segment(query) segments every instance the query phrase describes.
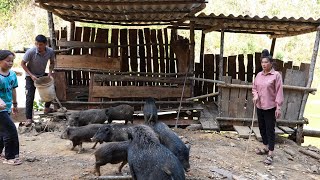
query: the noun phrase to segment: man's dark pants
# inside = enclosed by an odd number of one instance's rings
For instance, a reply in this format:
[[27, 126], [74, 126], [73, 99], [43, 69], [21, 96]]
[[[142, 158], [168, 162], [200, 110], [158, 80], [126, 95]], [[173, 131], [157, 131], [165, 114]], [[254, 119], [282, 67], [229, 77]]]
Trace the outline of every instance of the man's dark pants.
[[[34, 86], [34, 82], [30, 76], [26, 76], [26, 107], [26, 118], [28, 119], [32, 119], [33, 105], [35, 93], [36, 87]], [[45, 104], [45, 108], [49, 108], [51, 104], [51, 102], [46, 102]]]

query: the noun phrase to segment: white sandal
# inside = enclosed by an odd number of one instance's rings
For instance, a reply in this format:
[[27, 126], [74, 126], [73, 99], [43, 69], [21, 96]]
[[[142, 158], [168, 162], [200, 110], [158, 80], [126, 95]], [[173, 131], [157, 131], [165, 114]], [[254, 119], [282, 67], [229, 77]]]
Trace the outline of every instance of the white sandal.
[[13, 165], [13, 166], [22, 164], [22, 163], [19, 158], [14, 158], [16, 159], [11, 159], [7, 160], [6, 158], [3, 162], [5, 164]]

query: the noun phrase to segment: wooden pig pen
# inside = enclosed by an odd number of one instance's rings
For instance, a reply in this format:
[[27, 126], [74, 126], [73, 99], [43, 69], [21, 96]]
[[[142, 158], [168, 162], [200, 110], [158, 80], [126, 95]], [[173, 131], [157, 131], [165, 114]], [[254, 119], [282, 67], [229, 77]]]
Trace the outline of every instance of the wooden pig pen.
[[[244, 33], [269, 35], [272, 40], [270, 50], [273, 55], [277, 38], [294, 36], [317, 31], [311, 63], [293, 67], [292, 61], [285, 62], [280, 60], [276, 60], [276, 69], [283, 74], [285, 101], [283, 111], [283, 115], [277, 124], [281, 133], [292, 133], [292, 128], [297, 126], [297, 141], [300, 145], [303, 131], [303, 124], [307, 123], [303, 116], [304, 109], [309, 93], [313, 93], [317, 90], [311, 88], [318, 49], [320, 32], [319, 28], [320, 20], [268, 17], [235, 16], [194, 14], [205, 8], [205, 0], [170, 0], [166, 1], [126, 0], [113, 1], [109, 0], [100, 1], [48, 0], [36, 0], [36, 5], [48, 10], [51, 44], [58, 54], [55, 68], [57, 93], [58, 97], [67, 108], [86, 108], [111, 106], [122, 103], [134, 105], [140, 111], [145, 98], [151, 96], [157, 98], [157, 105], [162, 109], [169, 109], [178, 108], [178, 112], [184, 107], [190, 107], [191, 112], [197, 109], [201, 111], [200, 121], [204, 129], [225, 130], [232, 128], [239, 131], [244, 130], [248, 135], [247, 128], [252, 119], [251, 84], [255, 75], [261, 70], [260, 59], [261, 53], [249, 54], [242, 54], [224, 57], [224, 39], [225, 33]], [[206, 33], [216, 31], [221, 33], [220, 54], [204, 54], [204, 45]], [[126, 26], [119, 29], [114, 28], [108, 29], [84, 27], [75, 27], [75, 21], [93, 23]], [[54, 29], [52, 13], [70, 22], [70, 30], [62, 29], [58, 31]], [[194, 62], [195, 50], [195, 42], [194, 35], [197, 30], [202, 31], [200, 54], [200, 62]], [[190, 30], [189, 40], [178, 36], [180, 28]], [[160, 25], [158, 29], [151, 29], [151, 25]], [[196, 106], [194, 99], [201, 103]]]

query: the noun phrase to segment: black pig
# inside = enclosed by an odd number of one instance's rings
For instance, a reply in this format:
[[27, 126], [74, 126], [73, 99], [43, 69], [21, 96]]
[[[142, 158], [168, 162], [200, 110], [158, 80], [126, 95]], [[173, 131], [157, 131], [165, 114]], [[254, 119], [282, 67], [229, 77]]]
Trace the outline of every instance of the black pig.
[[124, 141], [122, 142], [110, 142], [105, 144], [95, 151], [95, 160], [96, 158], [95, 167], [95, 173], [99, 176], [101, 175], [100, 168], [100, 166], [102, 166], [108, 163], [115, 164], [122, 162], [118, 169], [119, 173], [121, 173], [122, 168], [126, 163], [127, 165], [127, 153], [129, 142], [130, 141]]
[[170, 129], [165, 123], [161, 122], [157, 122], [153, 127], [154, 131], [158, 134], [159, 139], [161, 143], [162, 144], [170, 150], [179, 160], [182, 164], [185, 170], [188, 171], [190, 167], [189, 160], [189, 156], [190, 150], [177, 135], [177, 134]]
[[[79, 145], [79, 148], [78, 153], [79, 153], [83, 150], [82, 146], [82, 142], [91, 142], [91, 139], [98, 130], [100, 128], [104, 125], [100, 124], [89, 124], [89, 125], [78, 127], [67, 127], [63, 133], [61, 134], [61, 138], [64, 139], [68, 139], [72, 141], [73, 145], [72, 150], [78, 145]], [[95, 143], [95, 145], [91, 148], [95, 148], [95, 147], [97, 143]]]
[[181, 164], [175, 155], [169, 150], [161, 144], [154, 131], [150, 127], [143, 125], [130, 128], [129, 133], [129, 139], [131, 139], [128, 149], [128, 161], [130, 168], [130, 170], [133, 180], [184, 180], [185, 176], [183, 168]]
[[98, 142], [100, 143], [107, 142], [111, 142], [124, 141], [128, 140], [128, 128], [132, 126], [121, 124], [107, 124], [100, 128], [99, 129], [92, 138], [91, 140], [94, 142]]
[[150, 125], [151, 125], [157, 122], [158, 120], [157, 108], [155, 104], [155, 99], [150, 97], [146, 100], [146, 101], [144, 105], [143, 112], [144, 114], [144, 118], [145, 124]]
[[133, 119], [134, 109], [133, 107], [129, 105], [123, 104], [124, 105], [120, 105], [113, 107], [111, 107], [105, 110], [106, 118], [107, 116], [108, 123], [110, 123], [114, 120], [125, 120], [125, 124], [127, 124], [129, 120], [132, 124], [133, 123]]

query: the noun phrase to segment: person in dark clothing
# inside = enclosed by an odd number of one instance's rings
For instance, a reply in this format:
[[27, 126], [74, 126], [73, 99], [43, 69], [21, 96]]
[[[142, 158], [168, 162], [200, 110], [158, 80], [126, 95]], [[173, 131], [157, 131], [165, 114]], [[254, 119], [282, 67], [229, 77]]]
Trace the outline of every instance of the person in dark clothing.
[[4, 160], [3, 162], [4, 164], [17, 165], [21, 164], [19, 157], [19, 143], [18, 134], [15, 125], [8, 114], [11, 113], [11, 107], [13, 103], [12, 113], [17, 113], [17, 105], [16, 90], [14, 89], [18, 87], [17, 77], [14, 71], [10, 70], [13, 64], [14, 55], [11, 51], [5, 50], [0, 50], [0, 147], [1, 155], [4, 147], [5, 151], [4, 157], [2, 156], [0, 157]]
[[[36, 47], [29, 49], [25, 54], [21, 63], [22, 68], [25, 70], [26, 74], [26, 119], [27, 119], [24, 125], [27, 126], [31, 125], [33, 122], [33, 104], [35, 93], [36, 88], [34, 85], [34, 81], [40, 77], [48, 75], [48, 76], [52, 76], [52, 72], [54, 67], [55, 54], [52, 48], [47, 47], [47, 38], [42, 35], [38, 35], [35, 39], [35, 43]], [[46, 102], [44, 112], [46, 114], [54, 111], [50, 108], [51, 102]], [[48, 60], [50, 60], [49, 72], [47, 75], [45, 72]]]

